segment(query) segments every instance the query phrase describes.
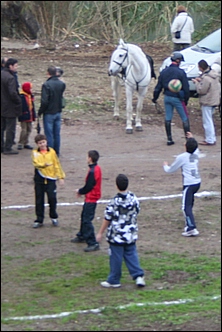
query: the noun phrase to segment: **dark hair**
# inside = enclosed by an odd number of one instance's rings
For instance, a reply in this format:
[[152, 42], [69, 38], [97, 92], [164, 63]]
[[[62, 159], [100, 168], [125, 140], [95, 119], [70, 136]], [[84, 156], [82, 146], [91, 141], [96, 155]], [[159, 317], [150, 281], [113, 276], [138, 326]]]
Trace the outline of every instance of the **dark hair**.
[[5, 66], [7, 68], [9, 68], [10, 65], [14, 66], [17, 62], [18, 64], [18, 60], [14, 58], [10, 58], [6, 61]]
[[198, 63], [198, 66], [204, 70], [205, 70], [209, 67], [208, 63], [204, 60], [200, 60]]
[[56, 67], [56, 75], [57, 77], [61, 77], [62, 76], [64, 72], [60, 67]]
[[198, 142], [193, 138], [188, 138], [185, 145], [186, 147], [186, 151], [191, 154], [196, 150], [198, 146]]
[[123, 174], [119, 174], [116, 178], [116, 184], [119, 190], [121, 191], [125, 191], [127, 189], [129, 181], [128, 180], [127, 176]]
[[47, 142], [47, 137], [43, 134], [37, 134], [35, 137], [35, 143], [38, 143], [39, 141], [46, 140]]
[[47, 73], [48, 72], [50, 76], [56, 76], [56, 73], [57, 71], [55, 66], [52, 66], [48, 67]]
[[98, 160], [100, 156], [99, 155], [98, 151], [94, 150], [90, 150], [89, 152], [88, 150], [88, 157], [90, 157], [91, 158], [93, 163], [96, 163]]

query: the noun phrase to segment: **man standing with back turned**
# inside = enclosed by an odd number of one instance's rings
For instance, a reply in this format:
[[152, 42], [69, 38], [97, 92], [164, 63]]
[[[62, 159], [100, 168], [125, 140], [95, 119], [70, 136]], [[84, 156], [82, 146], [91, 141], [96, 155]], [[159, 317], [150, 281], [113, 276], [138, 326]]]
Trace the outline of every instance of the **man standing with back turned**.
[[[186, 138], [187, 132], [190, 132], [190, 127], [186, 105], [187, 105], [189, 98], [189, 85], [187, 77], [185, 71], [179, 68], [181, 61], [185, 61], [183, 55], [179, 52], [174, 52], [171, 56], [171, 65], [162, 70], [158, 78], [158, 82], [154, 89], [152, 102], [155, 104], [163, 88], [164, 99], [165, 117], [165, 128], [167, 136], [167, 146], [174, 144], [171, 133], [171, 122], [173, 115], [174, 107], [176, 109], [182, 121], [184, 132]], [[176, 93], [169, 90], [168, 84], [172, 79], [177, 79], [181, 81], [182, 87], [180, 91]]]
[[41, 98], [41, 104], [38, 113], [39, 118], [43, 113], [43, 120], [44, 132], [47, 138], [48, 146], [53, 148], [56, 152], [58, 158], [60, 154], [60, 137], [61, 121], [62, 103], [62, 99], [66, 86], [64, 82], [60, 80], [57, 76], [57, 70], [55, 66], [50, 66], [47, 71], [48, 77], [47, 81], [42, 85]]

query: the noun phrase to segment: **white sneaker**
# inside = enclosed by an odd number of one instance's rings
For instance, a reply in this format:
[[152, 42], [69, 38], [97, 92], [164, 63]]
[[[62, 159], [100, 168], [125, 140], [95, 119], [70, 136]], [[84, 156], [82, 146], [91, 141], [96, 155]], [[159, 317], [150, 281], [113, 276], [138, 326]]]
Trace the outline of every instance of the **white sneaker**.
[[53, 226], [58, 226], [58, 220], [56, 219], [51, 219]]
[[181, 234], [186, 237], [194, 236], [198, 236], [199, 235], [199, 231], [195, 228], [195, 229], [188, 231], [186, 230]]
[[107, 288], [117, 288], [121, 286], [121, 284], [111, 284], [106, 281], [102, 282], [101, 281], [101, 286]]
[[139, 287], [144, 287], [146, 285], [145, 282], [144, 277], [140, 277], [140, 276], [136, 278], [136, 285]]

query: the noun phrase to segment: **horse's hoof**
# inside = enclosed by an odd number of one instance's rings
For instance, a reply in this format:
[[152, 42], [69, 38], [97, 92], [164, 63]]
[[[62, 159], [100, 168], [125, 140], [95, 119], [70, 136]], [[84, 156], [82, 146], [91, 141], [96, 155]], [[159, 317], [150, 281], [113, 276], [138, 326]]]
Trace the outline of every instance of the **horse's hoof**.
[[133, 129], [126, 129], [126, 133], [128, 134], [132, 134], [133, 133]]
[[142, 126], [139, 126], [135, 127], [136, 132], [137, 131], [141, 131], [139, 132], [143, 131]]
[[114, 120], [119, 120], [119, 116], [118, 115], [114, 115], [113, 119], [114, 117]]

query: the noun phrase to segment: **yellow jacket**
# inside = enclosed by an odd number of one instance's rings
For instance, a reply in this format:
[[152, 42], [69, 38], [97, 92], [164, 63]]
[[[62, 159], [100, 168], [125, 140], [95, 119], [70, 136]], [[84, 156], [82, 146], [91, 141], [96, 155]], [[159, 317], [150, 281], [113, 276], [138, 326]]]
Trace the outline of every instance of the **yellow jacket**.
[[[59, 179], [63, 179], [65, 178], [65, 174], [62, 168], [59, 160], [54, 149], [52, 148], [48, 148], [48, 150], [46, 153], [42, 153], [37, 149], [33, 149], [32, 152], [32, 160], [33, 166], [37, 169], [39, 173], [43, 178], [55, 180]], [[49, 166], [46, 165], [48, 164]]]

